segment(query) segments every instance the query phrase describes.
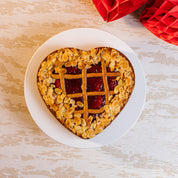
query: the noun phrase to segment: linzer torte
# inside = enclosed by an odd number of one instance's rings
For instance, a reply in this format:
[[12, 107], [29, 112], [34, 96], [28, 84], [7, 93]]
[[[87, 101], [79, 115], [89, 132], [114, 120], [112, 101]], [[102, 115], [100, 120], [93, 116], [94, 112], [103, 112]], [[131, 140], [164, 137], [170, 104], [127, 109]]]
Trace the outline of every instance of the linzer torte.
[[88, 51], [84, 51], [73, 48], [64, 48], [53, 52], [46, 57], [42, 62], [39, 68], [37, 76], [37, 85], [40, 93], [45, 103], [54, 116], [68, 129], [78, 136], [85, 139], [91, 138], [102, 132], [116, 117], [121, 111], [128, 101], [134, 87], [135, 79], [134, 71], [130, 62], [122, 53], [112, 48], [104, 47], [95, 48]]

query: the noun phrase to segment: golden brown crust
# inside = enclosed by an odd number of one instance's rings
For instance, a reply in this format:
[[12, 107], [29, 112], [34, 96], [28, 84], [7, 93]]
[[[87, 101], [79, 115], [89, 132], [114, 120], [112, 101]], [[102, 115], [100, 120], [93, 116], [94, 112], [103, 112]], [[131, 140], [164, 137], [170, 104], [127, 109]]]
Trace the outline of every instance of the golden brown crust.
[[[78, 49], [72, 48], [66, 48], [60, 49], [54, 52], [47, 56], [45, 60], [41, 64], [37, 76], [37, 85], [40, 93], [45, 103], [50, 110], [59, 121], [67, 128], [75, 134], [83, 138], [91, 138], [95, 136], [99, 133], [103, 131], [115, 118], [120, 112], [127, 102], [131, 94], [134, 87], [135, 81], [135, 77], [133, 69], [128, 59], [121, 53], [113, 48], [102, 47], [100, 48], [95, 48], [88, 51], [83, 51]], [[86, 92], [86, 82], [88, 77], [102, 77], [104, 85], [104, 91]], [[82, 79], [82, 83], [81, 87], [82, 91], [81, 93], [71, 94], [66, 94], [65, 84], [64, 79], [78, 79], [80, 78]], [[105, 95], [105, 105], [99, 109], [88, 109], [88, 104], [87, 97], [95, 95]], [[87, 69], [91, 68], [91, 66], [100, 63], [101, 61], [102, 73], [87, 73]], [[118, 82], [117, 86], [115, 87], [113, 91], [109, 91], [108, 81], [107, 78], [112, 76], [115, 77]], [[69, 67], [72, 66], [76, 66], [82, 70], [81, 74], [67, 74], [65, 67]], [[83, 97], [83, 102], [76, 102], [72, 99], [76, 97]], [[55, 83], [56, 79], [60, 81], [61, 88], [56, 88]], [[99, 114], [95, 119], [90, 115], [89, 117], [89, 113], [94, 114]], [[78, 106], [82, 108], [82, 110], [75, 110]], [[111, 72], [107, 72], [106, 67], [109, 67]]]

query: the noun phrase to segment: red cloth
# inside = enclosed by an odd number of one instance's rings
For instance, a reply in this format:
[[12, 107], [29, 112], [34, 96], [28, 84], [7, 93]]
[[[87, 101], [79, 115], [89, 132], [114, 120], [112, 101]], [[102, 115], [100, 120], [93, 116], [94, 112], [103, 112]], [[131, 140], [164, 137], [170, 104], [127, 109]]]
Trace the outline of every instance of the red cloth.
[[105, 21], [109, 22], [120, 18], [130, 13], [140, 7], [148, 1], [149, 0], [93, 0], [93, 2], [95, 5], [100, 14], [103, 18]]
[[140, 20], [145, 27], [154, 34], [158, 37], [168, 42], [173, 44], [178, 45], [178, 0], [150, 0], [146, 5], [141, 15]]

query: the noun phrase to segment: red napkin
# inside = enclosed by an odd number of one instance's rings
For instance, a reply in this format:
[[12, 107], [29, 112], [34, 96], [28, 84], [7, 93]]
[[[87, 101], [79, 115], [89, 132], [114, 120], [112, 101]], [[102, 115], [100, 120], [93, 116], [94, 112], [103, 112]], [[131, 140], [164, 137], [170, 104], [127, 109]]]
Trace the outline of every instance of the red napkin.
[[140, 20], [145, 27], [154, 34], [158, 37], [168, 42], [173, 44], [178, 45], [178, 0], [150, 0], [146, 5], [141, 15]]
[[100, 14], [103, 18], [105, 21], [109, 22], [120, 18], [130, 13], [140, 7], [146, 2], [149, 0], [93, 0], [93, 2], [95, 5]]

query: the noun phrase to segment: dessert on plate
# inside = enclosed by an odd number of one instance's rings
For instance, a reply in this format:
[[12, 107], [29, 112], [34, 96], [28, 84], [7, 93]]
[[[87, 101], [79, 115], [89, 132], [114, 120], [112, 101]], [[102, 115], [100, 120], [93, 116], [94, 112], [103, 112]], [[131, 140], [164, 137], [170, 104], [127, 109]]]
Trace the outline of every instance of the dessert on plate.
[[103, 131], [116, 117], [124, 107], [128, 101], [134, 87], [135, 81], [135, 76], [133, 68], [127, 57], [120, 52], [110, 47], [100, 47], [86, 51], [74, 48], [63, 48], [53, 52], [46, 57], [42, 62], [37, 73], [37, 83], [38, 89], [45, 103], [54, 116], [68, 129], [78, 136], [85, 139], [92, 138]]

